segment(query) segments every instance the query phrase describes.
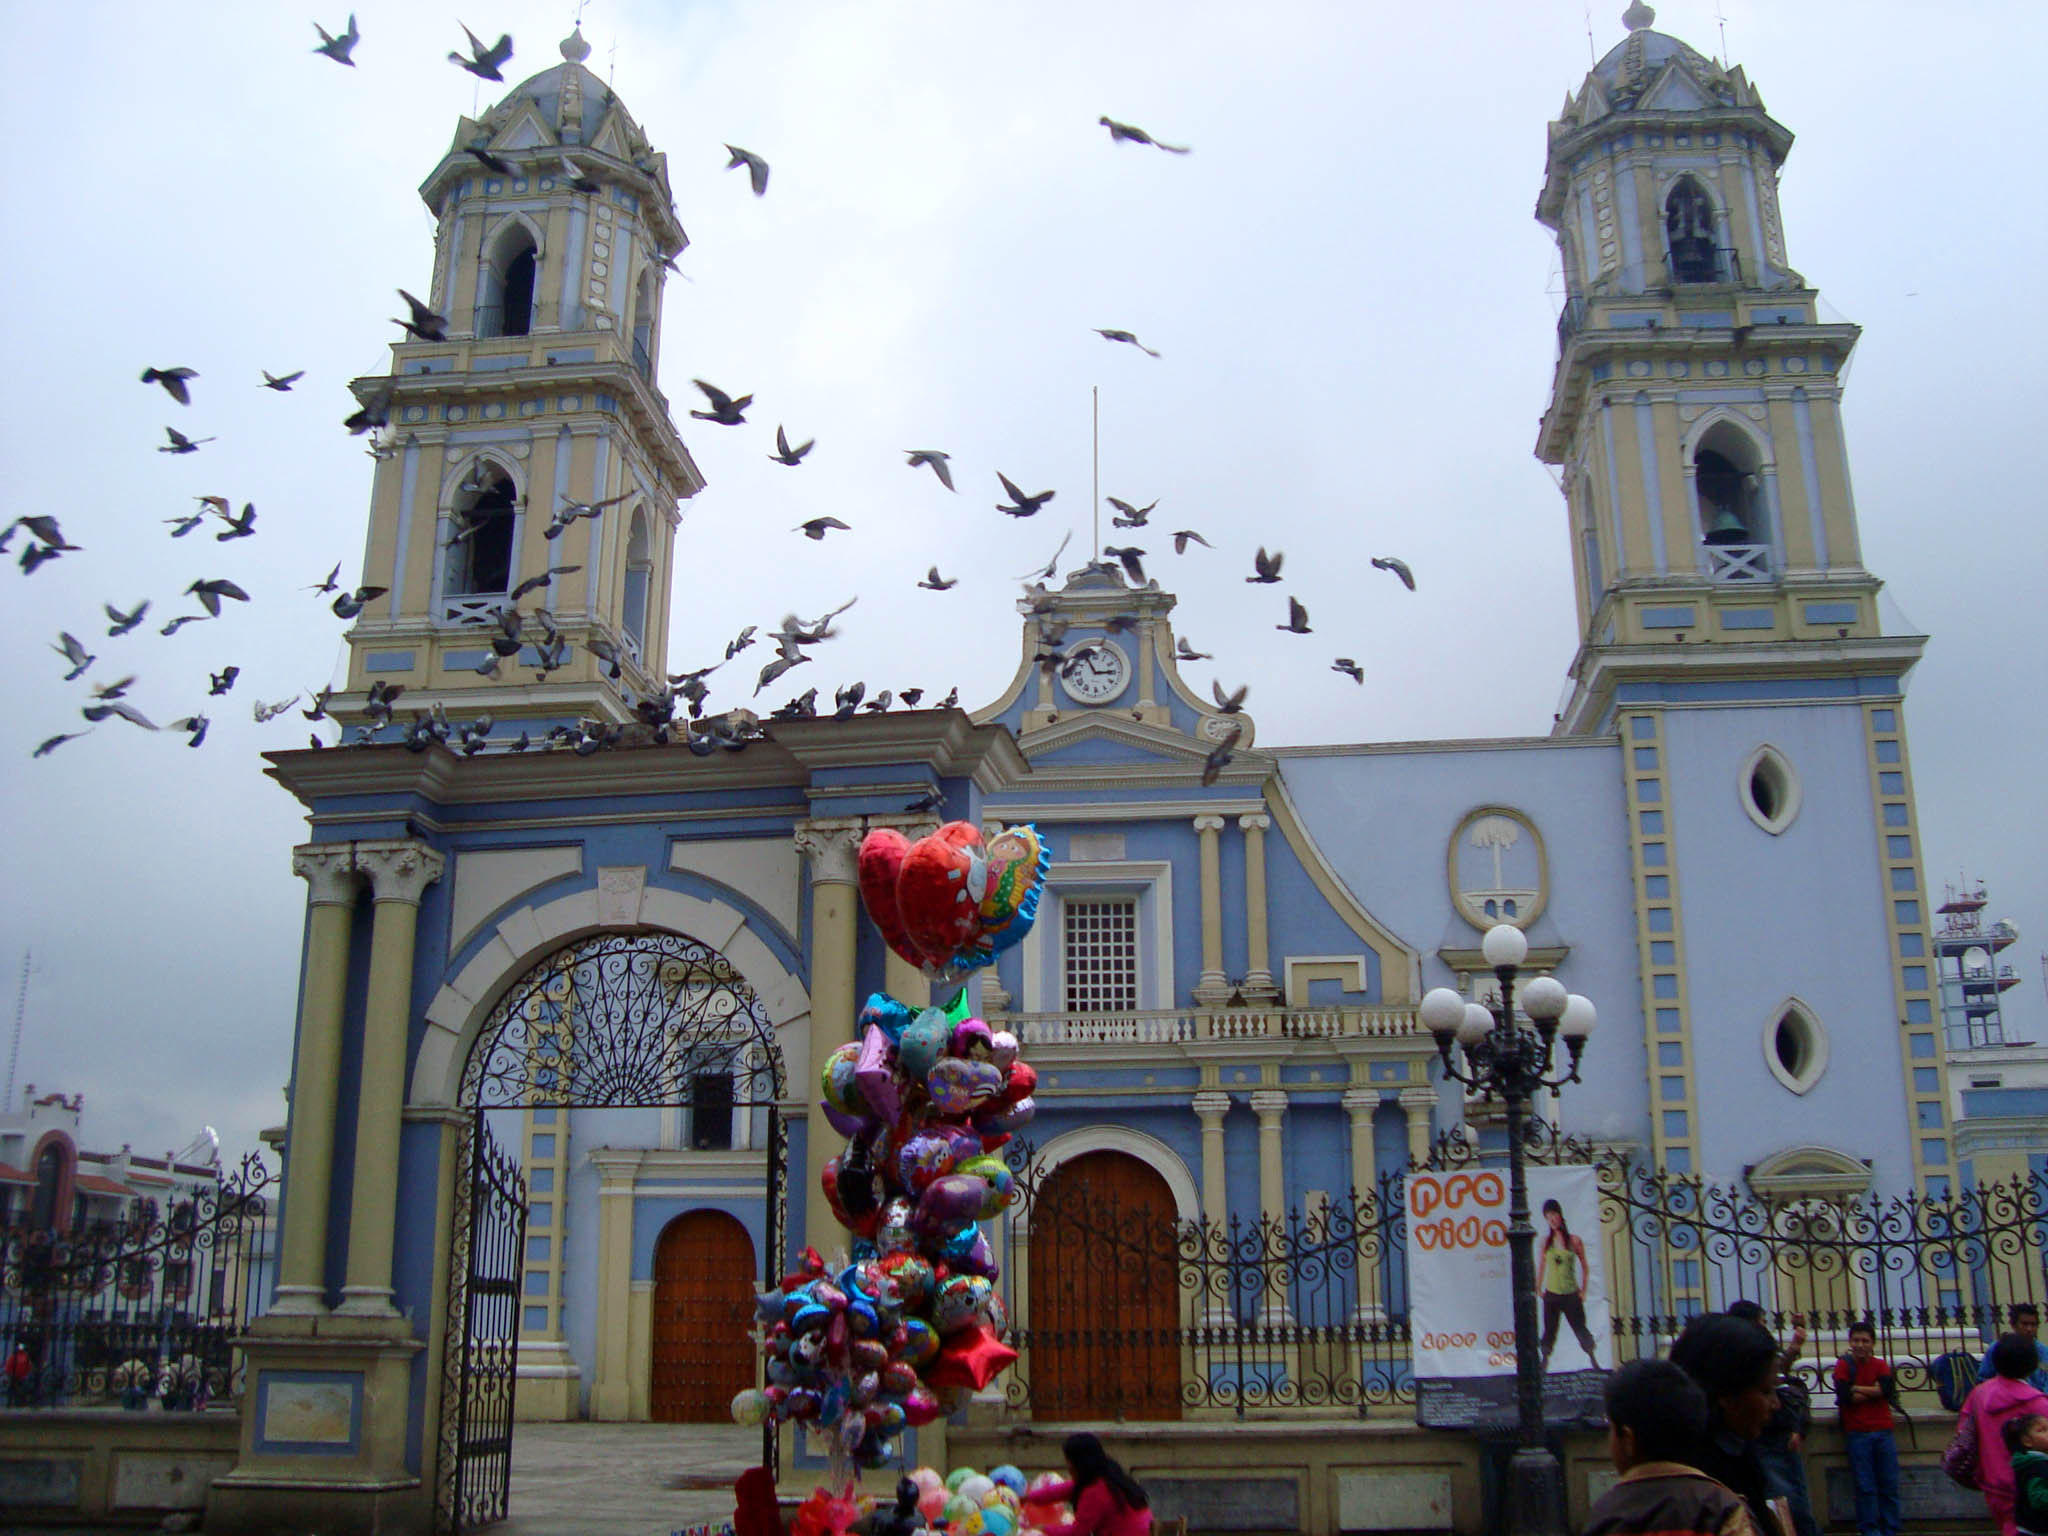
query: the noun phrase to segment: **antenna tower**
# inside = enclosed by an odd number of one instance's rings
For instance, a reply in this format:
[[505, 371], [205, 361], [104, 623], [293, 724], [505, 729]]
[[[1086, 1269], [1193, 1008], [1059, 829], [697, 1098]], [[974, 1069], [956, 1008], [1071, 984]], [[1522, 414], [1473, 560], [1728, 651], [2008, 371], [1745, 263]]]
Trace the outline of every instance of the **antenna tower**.
[[0, 1100], [0, 1112], [13, 1106], [20, 1048], [24, 1029], [26, 997], [31, 970], [32, 952], [25, 948], [22, 961], [6, 1081], [5, 1098]]
[[1099, 385], [1091, 387], [1092, 442], [1091, 467], [1093, 546], [1091, 562], [1099, 561], [1101, 553], [1100, 537], [1099, 446], [1100, 442], [1099, 423]]

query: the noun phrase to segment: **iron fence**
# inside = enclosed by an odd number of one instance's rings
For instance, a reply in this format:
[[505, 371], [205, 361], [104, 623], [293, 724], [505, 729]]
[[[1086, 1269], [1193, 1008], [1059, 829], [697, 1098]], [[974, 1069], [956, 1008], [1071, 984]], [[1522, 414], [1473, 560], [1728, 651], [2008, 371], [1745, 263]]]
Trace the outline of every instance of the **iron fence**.
[[174, 1195], [161, 1204], [137, 1200], [124, 1218], [64, 1229], [13, 1227], [0, 1236], [0, 1382], [9, 1408], [121, 1406], [190, 1409], [239, 1393], [241, 1361], [234, 1341], [268, 1298], [270, 1267], [268, 1208], [273, 1174], [253, 1153], [212, 1185]]
[[[1371, 1189], [1338, 1194], [1314, 1209], [1252, 1219], [1180, 1219], [1138, 1183], [1080, 1165], [1046, 1173], [1027, 1144], [1009, 1149], [1020, 1192], [1006, 1223], [1005, 1285], [1019, 1361], [1004, 1383], [1008, 1407], [1037, 1419], [1165, 1419], [1260, 1414], [1318, 1417], [1413, 1413], [1404, 1169], [1380, 1173]], [[1782, 1333], [1801, 1316], [1811, 1335], [1803, 1368], [1815, 1383], [1845, 1349], [1849, 1322], [1870, 1317], [1905, 1389], [1929, 1386], [1932, 1362], [1956, 1348], [1979, 1354], [2001, 1330], [2012, 1303], [2048, 1294], [2048, 1172], [1972, 1189], [1942, 1200], [1863, 1193], [1796, 1198], [1661, 1173], [1622, 1153], [1601, 1153], [1538, 1122], [1531, 1130], [1531, 1161], [1594, 1164], [1602, 1203], [1604, 1257], [1617, 1361], [1662, 1352], [1688, 1317], [1747, 1298], [1762, 1304]], [[1504, 1162], [1504, 1152], [1448, 1136], [1414, 1170]]]

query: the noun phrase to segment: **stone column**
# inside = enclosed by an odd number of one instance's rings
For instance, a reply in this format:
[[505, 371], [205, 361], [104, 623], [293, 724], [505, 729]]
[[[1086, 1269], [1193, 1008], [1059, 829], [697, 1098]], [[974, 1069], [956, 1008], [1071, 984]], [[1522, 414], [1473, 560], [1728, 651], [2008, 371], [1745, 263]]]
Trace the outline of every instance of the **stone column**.
[[1379, 1090], [1361, 1085], [1346, 1090], [1341, 1101], [1349, 1116], [1350, 1173], [1354, 1200], [1353, 1209], [1361, 1217], [1357, 1240], [1357, 1287], [1352, 1322], [1360, 1324], [1382, 1323], [1386, 1320], [1381, 1287], [1381, 1265], [1385, 1257], [1377, 1242], [1381, 1230], [1376, 1171], [1373, 1117], [1380, 1102]]
[[[861, 825], [857, 819], [836, 818], [801, 821], [794, 832], [796, 848], [809, 860], [812, 923], [810, 1057], [803, 1090], [814, 1094], [832, 1053], [851, 1038], [858, 1011], [855, 977], [856, 920], [858, 911], [857, 859]], [[825, 1162], [839, 1150], [839, 1139], [822, 1116], [813, 1111], [806, 1132], [804, 1241], [826, 1254], [845, 1248], [846, 1236], [833, 1217], [822, 1193], [821, 1176]]]
[[1432, 1113], [1439, 1103], [1439, 1091], [1432, 1086], [1402, 1088], [1398, 1096], [1398, 1101], [1406, 1116], [1410, 1159], [1417, 1164], [1427, 1163], [1433, 1150]]
[[356, 863], [371, 879], [374, 910], [357, 1111], [349, 1242], [340, 1313], [381, 1318], [397, 1316], [391, 1298], [400, 1143], [418, 906], [426, 886], [443, 873], [445, 858], [415, 840], [356, 844]]
[[290, 1089], [283, 1232], [273, 1315], [325, 1314], [325, 1268], [341, 1043], [353, 909], [359, 880], [350, 845], [306, 844], [293, 851], [293, 870], [309, 882], [309, 924], [293, 1080]]
[[1242, 988], [1247, 1001], [1274, 1002], [1277, 994], [1270, 965], [1265, 850], [1265, 835], [1271, 824], [1270, 816], [1263, 813], [1251, 813], [1238, 817], [1238, 825], [1243, 835], [1245, 852], [1244, 895], [1248, 949], [1248, 967]]
[[[1229, 1217], [1224, 1122], [1232, 1103], [1229, 1093], [1205, 1089], [1194, 1094], [1190, 1105], [1201, 1121], [1201, 1144], [1200, 1167], [1202, 1214], [1211, 1230], [1227, 1233]], [[1199, 1310], [1193, 1319], [1194, 1325], [1208, 1328], [1225, 1328], [1233, 1325], [1233, 1298], [1227, 1293], [1206, 1293], [1199, 1298]], [[1228, 1271], [1214, 1267], [1203, 1272], [1220, 1277]]]
[[1193, 826], [1198, 835], [1201, 908], [1201, 974], [1193, 990], [1194, 999], [1200, 1004], [1213, 1006], [1227, 1000], [1230, 990], [1223, 968], [1222, 947], [1222, 917], [1220, 879], [1220, 834], [1225, 822], [1221, 815], [1201, 814], [1193, 817]]
[[598, 1261], [595, 1302], [597, 1349], [590, 1410], [592, 1420], [622, 1421], [628, 1418], [631, 1405], [631, 1275], [634, 1187], [643, 1152], [637, 1149], [593, 1149], [590, 1156], [600, 1175]]
[[[1284, 1121], [1289, 1095], [1278, 1089], [1259, 1089], [1250, 1094], [1250, 1102], [1259, 1122], [1259, 1178], [1261, 1214], [1276, 1232], [1285, 1232], [1287, 1214], [1284, 1183], [1283, 1143]], [[1268, 1269], [1269, 1285], [1261, 1321], [1268, 1326], [1290, 1326], [1293, 1320], [1287, 1282], [1276, 1266]]]

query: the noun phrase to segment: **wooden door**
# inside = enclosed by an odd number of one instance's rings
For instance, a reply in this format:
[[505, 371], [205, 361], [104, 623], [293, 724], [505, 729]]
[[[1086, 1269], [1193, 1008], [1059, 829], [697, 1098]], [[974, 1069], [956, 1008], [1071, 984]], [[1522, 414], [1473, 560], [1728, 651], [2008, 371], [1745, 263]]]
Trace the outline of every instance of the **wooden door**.
[[1039, 1193], [1031, 1216], [1029, 1293], [1030, 1389], [1034, 1418], [1094, 1421], [1098, 1419], [1167, 1420], [1180, 1418], [1180, 1297], [1176, 1205], [1161, 1175], [1132, 1155], [1101, 1150], [1072, 1159], [1053, 1172]]
[[752, 1241], [739, 1220], [719, 1211], [694, 1211], [672, 1220], [662, 1231], [655, 1251], [649, 1413], [655, 1422], [730, 1422], [730, 1402], [736, 1393], [755, 1384], [756, 1349], [752, 1335], [756, 1262]]

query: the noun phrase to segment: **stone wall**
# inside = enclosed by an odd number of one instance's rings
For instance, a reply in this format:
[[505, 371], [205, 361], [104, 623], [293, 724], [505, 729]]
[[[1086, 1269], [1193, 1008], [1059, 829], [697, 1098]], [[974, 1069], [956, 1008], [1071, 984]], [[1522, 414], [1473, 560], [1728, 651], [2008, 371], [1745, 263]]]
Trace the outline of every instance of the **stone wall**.
[[54, 1524], [159, 1525], [167, 1514], [189, 1512], [197, 1519], [214, 1478], [234, 1466], [239, 1435], [239, 1416], [231, 1410], [173, 1413], [111, 1409], [0, 1412], [0, 1528]]

